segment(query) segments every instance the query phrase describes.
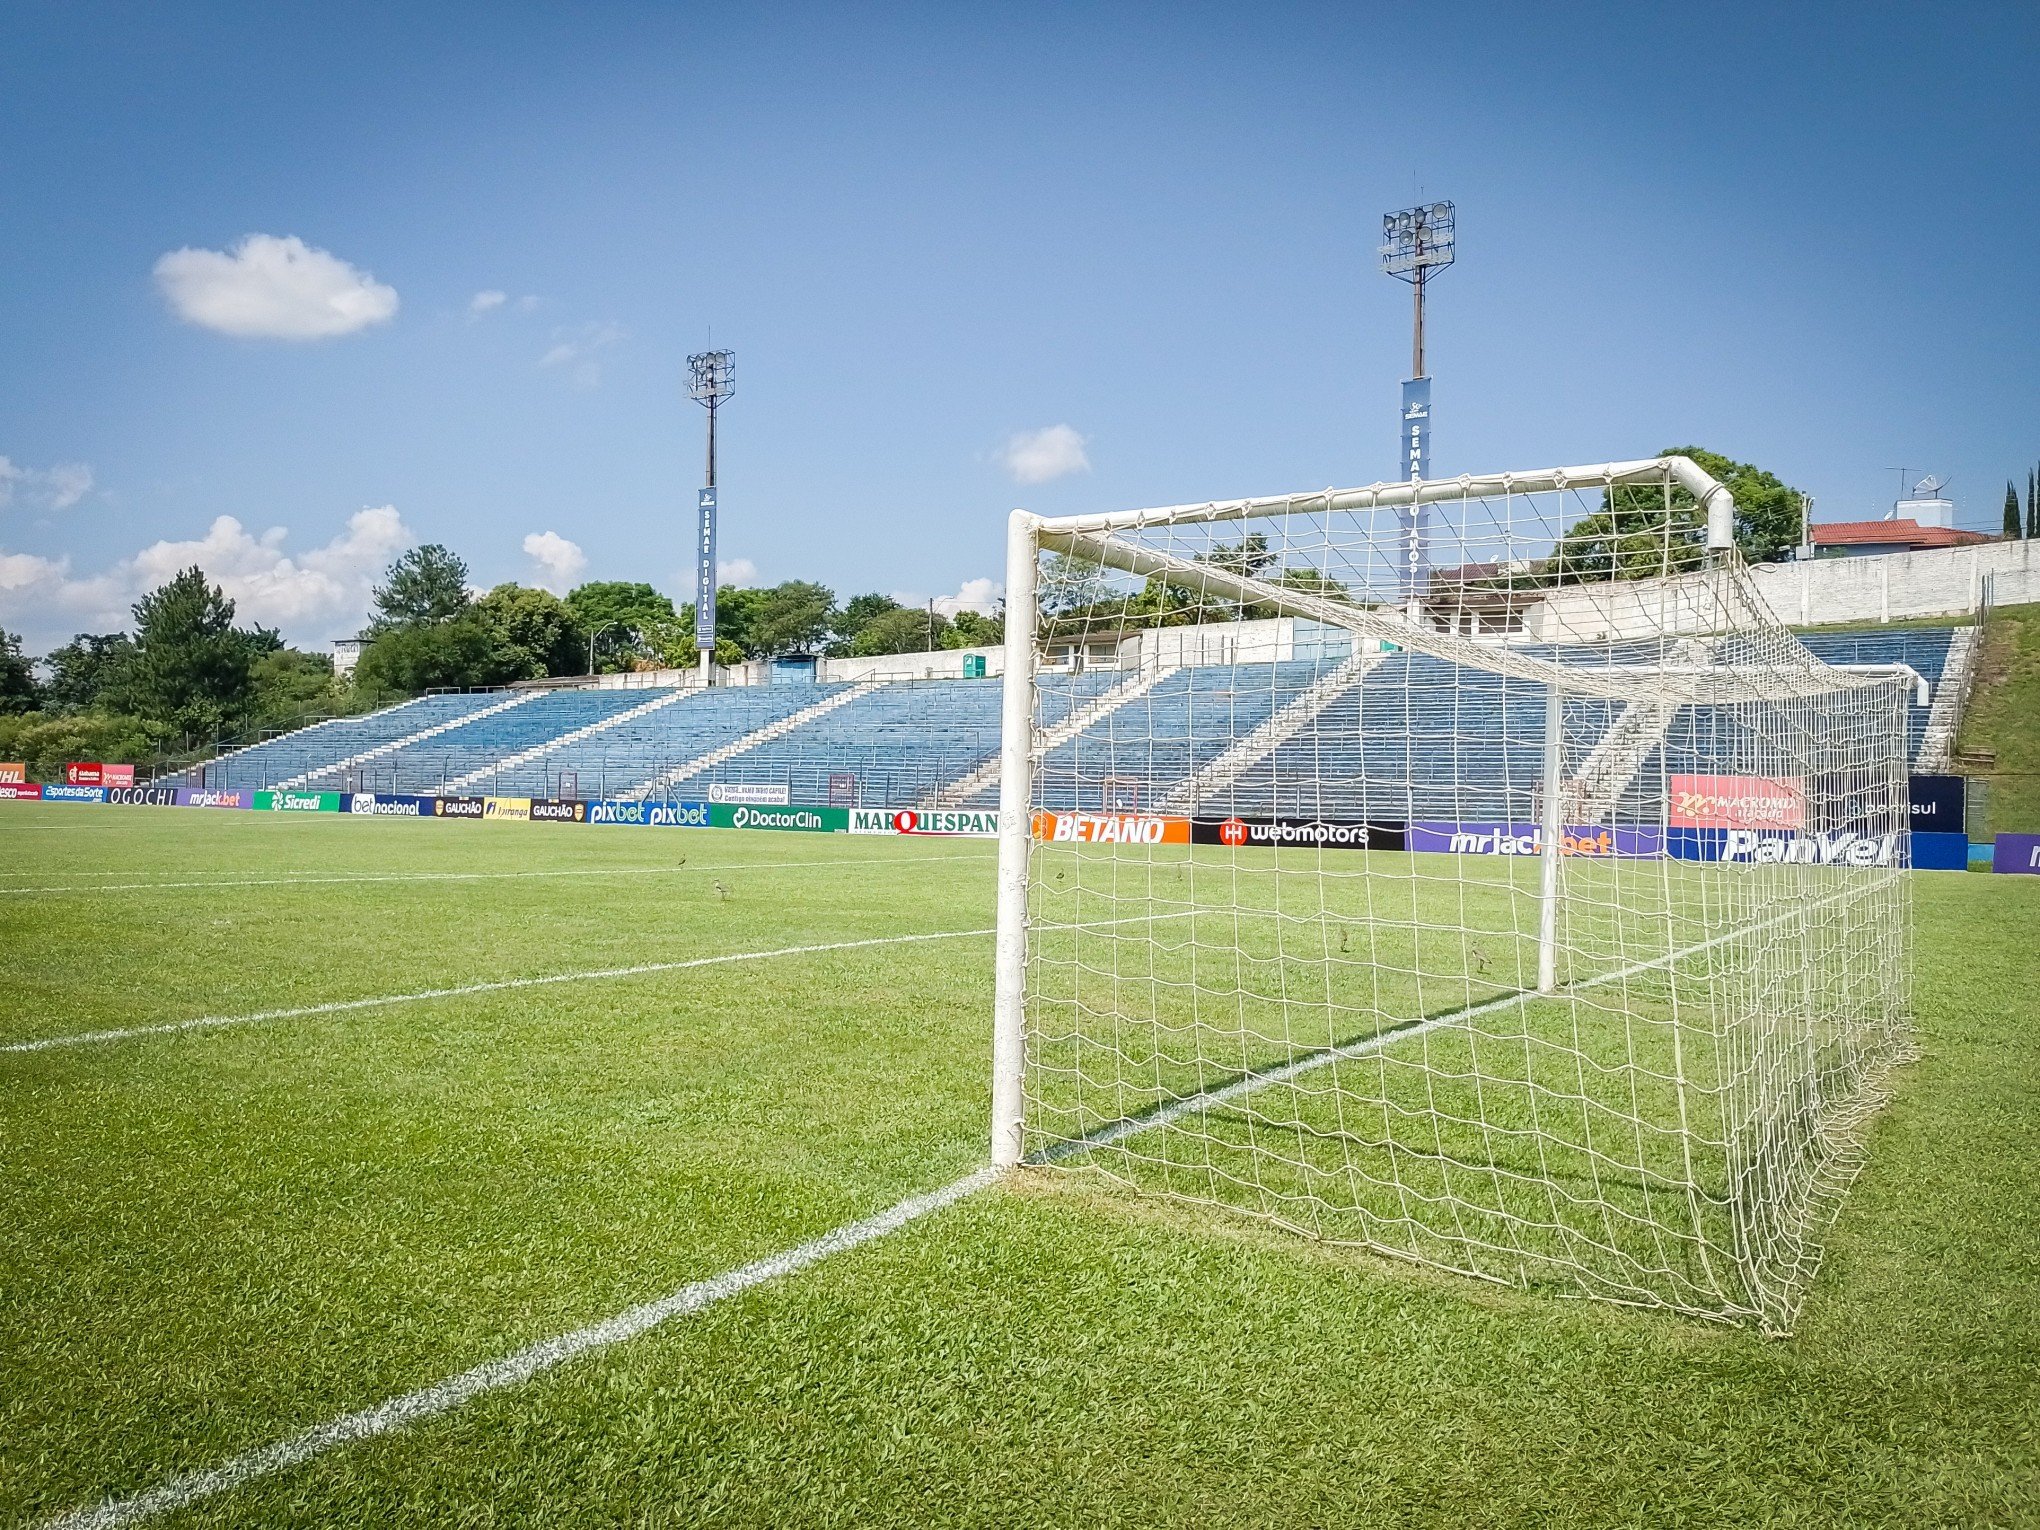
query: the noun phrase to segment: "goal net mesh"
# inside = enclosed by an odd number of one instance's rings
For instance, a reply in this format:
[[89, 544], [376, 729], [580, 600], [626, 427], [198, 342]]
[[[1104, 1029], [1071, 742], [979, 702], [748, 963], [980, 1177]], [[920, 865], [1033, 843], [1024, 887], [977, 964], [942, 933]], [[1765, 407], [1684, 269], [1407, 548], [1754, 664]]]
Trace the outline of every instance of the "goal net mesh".
[[1787, 1329], [1806, 1289], [1887, 1070], [1907, 1055], [1910, 907], [1905, 875], [1908, 679], [1826, 667], [1766, 610], [1734, 554], [1708, 554], [1704, 509], [1667, 462], [1473, 481], [1414, 511], [1405, 486], [1037, 524], [1022, 1101], [1027, 1161], [1260, 1218], [1305, 1235], [1506, 1282]]

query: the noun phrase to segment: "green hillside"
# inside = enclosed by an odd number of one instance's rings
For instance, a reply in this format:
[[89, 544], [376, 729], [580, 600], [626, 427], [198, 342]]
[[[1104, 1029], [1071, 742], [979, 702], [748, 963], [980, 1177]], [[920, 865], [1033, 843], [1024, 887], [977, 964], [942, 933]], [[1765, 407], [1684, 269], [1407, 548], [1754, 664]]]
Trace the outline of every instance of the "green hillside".
[[1984, 632], [1969, 701], [1960, 730], [1958, 755], [1974, 762], [1969, 772], [1987, 780], [1986, 832], [2040, 832], [2040, 603], [2001, 610], [1992, 614]]

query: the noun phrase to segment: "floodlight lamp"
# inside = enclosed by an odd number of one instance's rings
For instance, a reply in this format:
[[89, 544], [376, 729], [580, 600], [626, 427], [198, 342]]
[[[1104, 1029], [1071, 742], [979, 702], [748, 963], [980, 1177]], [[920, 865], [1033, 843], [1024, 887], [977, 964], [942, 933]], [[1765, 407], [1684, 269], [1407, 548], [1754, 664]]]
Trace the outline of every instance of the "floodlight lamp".
[[734, 352], [723, 350], [690, 355], [687, 359], [690, 375], [689, 394], [697, 401], [711, 408], [733, 395], [734, 388]]
[[1455, 208], [1451, 201], [1441, 201], [1383, 215], [1382, 269], [1387, 273], [1413, 283], [1424, 279], [1425, 274], [1454, 263]]

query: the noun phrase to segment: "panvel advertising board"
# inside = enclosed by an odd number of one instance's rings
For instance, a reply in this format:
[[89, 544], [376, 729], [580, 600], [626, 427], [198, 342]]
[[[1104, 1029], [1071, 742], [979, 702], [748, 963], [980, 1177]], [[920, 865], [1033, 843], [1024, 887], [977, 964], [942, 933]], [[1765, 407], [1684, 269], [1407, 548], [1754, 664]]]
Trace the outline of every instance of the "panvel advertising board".
[[932, 836], [995, 838], [998, 834], [998, 815], [996, 811], [851, 809], [849, 831], [854, 834], [894, 834]]
[[1691, 861], [1715, 861], [1732, 865], [1788, 865], [1890, 867], [1906, 865], [1907, 836], [1895, 833], [1865, 834], [1844, 830], [1800, 834], [1750, 829], [1673, 829], [1667, 836], [1667, 851], [1673, 858]]
[[[1538, 824], [1522, 823], [1417, 821], [1408, 826], [1409, 850], [1454, 854], [1488, 854], [1536, 857], [1542, 854], [1542, 830]], [[1559, 843], [1560, 855], [1596, 858], [1653, 858], [1665, 854], [1664, 832], [1654, 827], [1606, 826], [1573, 826], [1563, 831]]]
[[1714, 775], [1673, 775], [1670, 780], [1669, 825], [1674, 828], [1715, 829], [1799, 829], [1805, 823], [1805, 788], [1803, 778]]

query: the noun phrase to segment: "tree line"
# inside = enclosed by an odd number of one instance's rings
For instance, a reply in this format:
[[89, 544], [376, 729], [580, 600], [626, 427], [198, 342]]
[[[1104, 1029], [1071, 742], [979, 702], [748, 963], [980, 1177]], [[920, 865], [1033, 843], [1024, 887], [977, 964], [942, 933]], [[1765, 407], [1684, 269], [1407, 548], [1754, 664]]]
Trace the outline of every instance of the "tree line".
[[2022, 519], [2020, 503], [2015, 480], [2008, 482], [2004, 504], [2002, 535], [2003, 540], [2040, 539], [2040, 467], [2028, 471], [2024, 514]]
[[[0, 629], [0, 759], [26, 762], [37, 779], [51, 780], [68, 760], [100, 760], [163, 767], [329, 716], [364, 712], [434, 689], [494, 686], [535, 679], [698, 664], [693, 609], [638, 581], [589, 581], [563, 596], [510, 582], [477, 593], [462, 559], [440, 544], [411, 549], [392, 563], [374, 589], [363, 649], [350, 676], [336, 675], [331, 655], [290, 648], [275, 630], [237, 623], [235, 602], [194, 565], [135, 602], [132, 631], [81, 633], [37, 661], [15, 635]], [[765, 588], [723, 586], [717, 595], [715, 660], [722, 665], [795, 653], [849, 656], [984, 646], [1002, 641], [1003, 620], [964, 610], [951, 617], [873, 592], [841, 602], [822, 584], [796, 580]]]

